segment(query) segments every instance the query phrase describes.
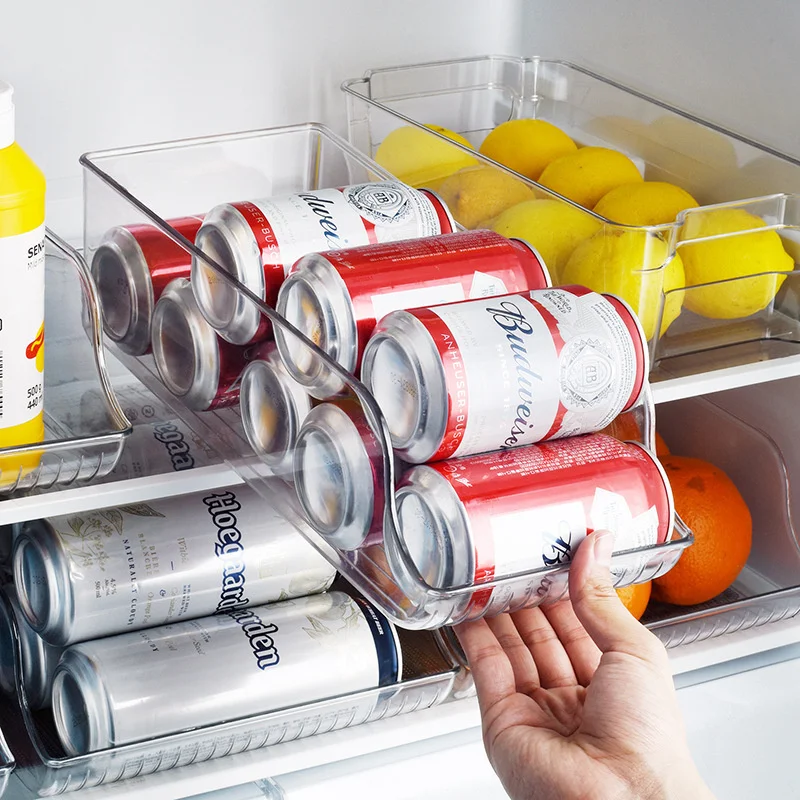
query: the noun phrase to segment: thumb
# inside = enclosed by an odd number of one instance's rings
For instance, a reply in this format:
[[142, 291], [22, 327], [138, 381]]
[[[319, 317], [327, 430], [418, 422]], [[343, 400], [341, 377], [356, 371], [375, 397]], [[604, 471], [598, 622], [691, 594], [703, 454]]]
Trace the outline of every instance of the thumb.
[[619, 598], [614, 588], [609, 567], [614, 544], [614, 535], [609, 531], [597, 531], [585, 539], [580, 545], [570, 566], [569, 590], [573, 608], [578, 619], [603, 653], [616, 651], [647, 658], [656, 658], [655, 650], [664, 651], [658, 639], [633, 617]]

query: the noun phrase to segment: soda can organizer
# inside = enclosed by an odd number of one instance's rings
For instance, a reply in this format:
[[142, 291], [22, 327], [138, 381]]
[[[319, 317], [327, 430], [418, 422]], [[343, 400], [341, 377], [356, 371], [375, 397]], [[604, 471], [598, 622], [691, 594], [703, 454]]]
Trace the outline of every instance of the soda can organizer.
[[[0, 497], [5, 498], [25, 492], [44, 491], [61, 486], [77, 485], [106, 476], [117, 463], [131, 427], [114, 395], [107, 370], [97, 294], [86, 263], [78, 252], [52, 232], [48, 230], [45, 243], [46, 292], [45, 309], [48, 325], [45, 335], [45, 357], [43, 373], [45, 436], [42, 442], [0, 448]], [[91, 393], [95, 400], [90, 414], [75, 415], [74, 398], [83, 393]]]
[[403, 661], [403, 680], [374, 689], [343, 693], [315, 702], [291, 706], [272, 712], [240, 718], [74, 756], [67, 756], [58, 740], [51, 709], [34, 710], [30, 707], [22, 675], [23, 661], [19, 628], [5, 593], [0, 599], [9, 620], [15, 673], [17, 701], [0, 698], [0, 711], [4, 725], [27, 732], [26, 744], [17, 740], [13, 759], [0, 734], [0, 789], [4, 778], [16, 765], [22, 782], [38, 796], [50, 796], [123, 780], [327, 732], [434, 706], [447, 698], [458, 684], [463, 669], [446, 637], [437, 631], [399, 631], [399, 640]]
[[[461, 59], [370, 70], [362, 77], [345, 81], [350, 143], [413, 185], [434, 187], [448, 203], [459, 225], [482, 228], [499, 219], [499, 210], [466, 182], [470, 172], [481, 171], [485, 186], [501, 187], [510, 197], [556, 201], [573, 218], [579, 248], [591, 239], [600, 265], [586, 285], [611, 291], [623, 272], [629, 280], [626, 298], [641, 317], [650, 345], [653, 381], [708, 373], [798, 356], [800, 335], [798, 324], [798, 246], [800, 162], [571, 63], [534, 57], [480, 56]], [[544, 120], [557, 126], [579, 146], [609, 147], [628, 156], [646, 181], [670, 182], [689, 192], [700, 206], [681, 212], [674, 222], [640, 227], [619, 225], [477, 152], [487, 135], [503, 122], [522, 119]], [[724, 269], [702, 271], [709, 278], [697, 279], [699, 261], [726, 260], [756, 234], [781, 238], [772, 243], [777, 257], [764, 261], [764, 267], [726, 274]], [[559, 254], [560, 263], [549, 265], [558, 284], [560, 271], [571, 282], [573, 246]], [[462, 136], [458, 142], [444, 136], [436, 125]], [[625, 257], [618, 257], [622, 241], [627, 241]], [[458, 183], [461, 169], [468, 175]]]
[[[317, 198], [333, 187], [357, 187], [391, 180], [375, 163], [322, 125], [303, 125], [89, 154], [83, 157], [85, 197], [85, 254], [91, 265], [112, 229], [147, 225], [186, 252], [185, 263], [195, 261], [191, 282], [202, 271], [205, 285], [218, 292], [242, 316], [257, 319], [247, 330], [272, 328], [281, 351], [297, 353], [305, 374], [322, 374], [340, 390], [336, 396], [308, 397], [308, 391], [274, 392], [269, 388], [280, 370], [272, 347], [246, 341], [244, 359], [258, 362], [258, 369], [247, 368], [239, 382], [226, 378], [226, 343], [212, 344], [213, 385], [221, 390], [206, 411], [182, 409], [183, 420], [202, 438], [208, 441], [249, 484], [302, 531], [346, 579], [402, 628], [426, 630], [557, 598], [566, 591], [568, 569], [558, 557], [551, 567], [529, 562], [496, 576], [490, 570], [423, 576], [400, 533], [395, 488], [408, 466], [394, 456], [389, 427], [375, 399], [363, 384], [313, 342], [321, 341], [316, 331], [300, 331], [227, 271], [224, 247], [216, 247], [214, 259], [166, 221], [210, 213], [217, 205], [297, 194]], [[116, 347], [113, 352], [154, 394], [175, 402], [160, 379], [154, 356], [185, 366], [191, 374], [177, 391], [185, 391], [207, 366], [197, 367], [195, 336], [190, 329], [202, 319], [184, 289], [185, 300], [174, 305], [176, 323], [165, 322], [157, 309], [154, 319], [153, 353], [135, 356]], [[647, 580], [670, 569], [692, 538], [679, 519], [667, 540], [622, 550], [614, 556], [614, 571], [620, 584]], [[635, 401], [619, 420], [629, 437], [651, 446], [654, 440], [653, 408], [645, 378]], [[264, 443], [275, 443], [275, 431], [294, 431], [276, 453]], [[276, 425], [273, 398], [281, 396], [281, 420], [294, 420], [293, 425]], [[333, 529], [357, 534], [353, 540], [330, 535]], [[637, 448], [607, 437], [608, 447]], [[241, 405], [228, 404], [233, 390], [240, 392]], [[292, 440], [304, 415], [299, 448]], [[253, 383], [259, 402], [248, 403]], [[254, 425], [269, 435], [252, 436]], [[296, 418], [285, 414], [287, 404]], [[374, 190], [387, 195], [384, 185]]]

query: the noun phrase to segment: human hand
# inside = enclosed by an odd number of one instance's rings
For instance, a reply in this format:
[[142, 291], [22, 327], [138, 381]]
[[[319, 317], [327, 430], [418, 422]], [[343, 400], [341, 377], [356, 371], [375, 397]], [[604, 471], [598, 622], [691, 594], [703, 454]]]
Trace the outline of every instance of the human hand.
[[569, 571], [570, 598], [553, 603], [455, 627], [472, 670], [481, 711], [484, 741], [488, 757], [510, 797], [516, 800], [673, 800], [706, 800], [713, 797], [699, 776], [690, 755], [666, 652], [660, 641], [629, 613], [614, 591], [609, 570], [614, 535], [604, 531], [590, 535], [579, 547]]

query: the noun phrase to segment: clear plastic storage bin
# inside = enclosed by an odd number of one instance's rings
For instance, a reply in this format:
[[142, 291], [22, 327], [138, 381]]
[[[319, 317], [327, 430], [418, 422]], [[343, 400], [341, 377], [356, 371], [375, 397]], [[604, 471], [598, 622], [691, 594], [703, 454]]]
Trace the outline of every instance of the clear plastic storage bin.
[[[0, 696], [0, 716], [9, 730], [27, 731], [27, 742], [16, 736], [14, 742], [20, 780], [37, 796], [49, 796], [119, 781], [344, 728], [434, 706], [449, 696], [462, 669], [446, 639], [437, 632], [399, 632], [404, 662], [403, 679], [397, 683], [374, 689], [346, 694], [311, 703], [217, 724], [73, 757], [64, 755], [56, 734], [51, 710], [31, 711], [20, 676], [22, 662], [18, 633], [11, 615], [16, 654], [16, 677], [18, 704]], [[0, 738], [0, 790], [5, 769], [8, 773], [15, 764]], [[0, 602], [8, 603], [3, 595]]]
[[[81, 255], [51, 232], [47, 232], [46, 241], [45, 319], [46, 323], [44, 390], [45, 439], [41, 442], [0, 449], [0, 497], [6, 498], [15, 493], [83, 483], [107, 475], [116, 464], [131, 426], [114, 397], [106, 366], [96, 289]], [[91, 391], [97, 400], [90, 415], [75, 415], [75, 401], [80, 394]]]
[[[366, 71], [364, 77], [345, 81], [351, 143], [416, 185], [431, 185], [448, 201], [457, 220], [468, 227], [493, 225], [503, 207], [497, 205], [497, 195], [515, 200], [546, 199], [560, 202], [575, 233], [567, 246], [544, 245], [556, 281], [575, 282], [576, 266], [566, 267], [572, 253], [591, 237], [598, 266], [585, 283], [624, 295], [641, 316], [651, 347], [654, 379], [695, 374], [798, 354], [798, 200], [792, 193], [800, 191], [800, 163], [573, 64], [537, 58], [486, 56]], [[600, 146], [618, 150], [630, 157], [646, 180], [671, 182], [690, 192], [701, 206], [680, 215], [674, 223], [636, 228], [615, 224], [476, 152], [488, 133], [504, 121], [534, 117], [557, 125], [580, 146]], [[736, 276], [727, 265], [738, 248], [752, 247], [754, 233], [772, 238], [760, 267], [743, 266], [742, 275], [758, 274], [757, 278]], [[483, 184], [454, 181], [461, 169], [485, 171]], [[463, 136], [476, 151], [424, 126], [441, 126]], [[682, 281], [677, 259], [688, 273]]]
[[[308, 437], [312, 445], [278, 461], [256, 457], [243, 432], [243, 418], [236, 407], [197, 413], [185, 409], [183, 419], [215, 448], [249, 484], [291, 520], [348, 580], [404, 628], [431, 628], [532, 605], [560, 596], [566, 590], [567, 566], [547, 567], [437, 589], [423, 579], [397, 533], [398, 514], [394, 498], [395, 483], [404, 466], [394, 459], [386, 424], [376, 402], [365, 387], [246, 289], [236, 284], [223, 269], [164, 223], [171, 217], [203, 213], [216, 203], [338, 186], [386, 178], [371, 161], [323, 127], [313, 124], [90, 154], [84, 157], [86, 214], [85, 251], [90, 262], [105, 232], [112, 226], [148, 222], [192, 253], [239, 295], [239, 300], [270, 320], [304, 357], [340, 378], [350, 397], [330, 412], [350, 433]], [[673, 540], [616, 554], [614, 565], [620, 584], [646, 580], [671, 568], [692, 537], [678, 521]], [[334, 527], [357, 522], [366, 515], [374, 521], [363, 544], [345, 549], [316, 532], [329, 523]], [[138, 358], [117, 353], [118, 357], [155, 393], [168, 398], [150, 355]], [[629, 429], [646, 442], [652, 442], [653, 418], [647, 390], [641, 403], [630, 412]], [[322, 487], [316, 501], [300, 503], [297, 475], [312, 474], [310, 485]], [[186, 349], [185, 333], [164, 329], [165, 346]], [[359, 448], [368, 452], [359, 462], [350, 461]], [[323, 521], [314, 528], [309, 522], [310, 513]]]

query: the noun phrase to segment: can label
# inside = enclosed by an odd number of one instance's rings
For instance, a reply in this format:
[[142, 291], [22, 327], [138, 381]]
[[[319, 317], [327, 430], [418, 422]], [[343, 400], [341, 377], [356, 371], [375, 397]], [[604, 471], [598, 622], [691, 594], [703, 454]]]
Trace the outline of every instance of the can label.
[[[392, 625], [376, 609], [339, 591], [268, 606], [258, 607], [81, 644], [75, 648], [91, 659], [107, 692], [116, 745], [247, 716], [394, 683], [398, 680], [399, 666], [396, 635]], [[354, 716], [360, 721], [367, 718], [377, 703], [377, 692], [363, 698], [363, 705]]]
[[550, 282], [547, 270], [534, 252], [516, 242], [489, 231], [481, 230], [380, 244], [371, 247], [326, 254], [327, 260], [338, 273], [347, 288], [358, 331], [358, 364], [366, 343], [380, 320], [393, 311], [495, 296], [546, 287]]
[[267, 280], [267, 299], [272, 285], [277, 288], [296, 260], [310, 252], [323, 252], [381, 242], [441, 234], [441, 222], [432, 201], [424, 195], [398, 182], [384, 181], [331, 189], [321, 189], [279, 198], [234, 203], [234, 207], [244, 216], [255, 236], [260, 249], [265, 272], [279, 272], [274, 281]]
[[615, 550], [625, 550], [664, 542], [672, 532], [673, 506], [668, 482], [652, 456], [642, 448], [599, 434], [566, 440], [430, 465], [450, 483], [464, 506], [468, 517], [475, 556], [474, 581], [478, 583], [505, 575], [561, 565], [571, 559], [579, 543], [593, 530], [606, 529], [616, 533]]
[[43, 411], [44, 328], [45, 237], [45, 226], [16, 236], [0, 237], [0, 274], [3, 290], [0, 294], [0, 429], [23, 424], [33, 419]]
[[645, 365], [636, 355], [635, 343], [626, 324], [606, 297], [589, 291], [582, 294], [566, 289], [544, 289], [527, 296], [517, 295], [413, 311], [427, 328], [439, 352], [451, 403], [445, 436], [432, 460], [509, 448], [555, 438], [567, 437], [604, 428], [627, 406], [637, 383], [641, 383]]
[[336, 572], [293, 527], [267, 508], [252, 489], [238, 487], [151, 504], [138, 504], [89, 512], [78, 516], [54, 518], [50, 521], [68, 556], [73, 583], [74, 616], [69, 641], [77, 641], [118, 632], [159, 625], [241, 607], [325, 591]]

